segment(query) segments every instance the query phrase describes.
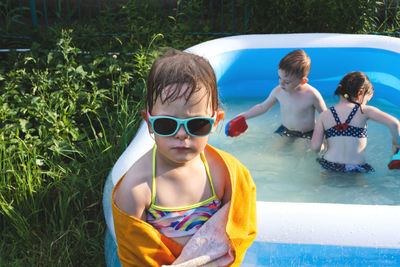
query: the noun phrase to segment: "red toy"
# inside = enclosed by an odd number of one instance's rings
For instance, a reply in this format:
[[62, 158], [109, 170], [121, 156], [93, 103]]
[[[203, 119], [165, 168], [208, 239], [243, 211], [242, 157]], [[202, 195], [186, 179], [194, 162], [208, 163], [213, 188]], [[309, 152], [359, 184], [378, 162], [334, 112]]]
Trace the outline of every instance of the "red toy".
[[400, 150], [398, 150], [396, 154], [393, 155], [388, 165], [388, 168], [391, 169], [400, 169]]
[[239, 135], [247, 130], [248, 126], [244, 117], [243, 116], [240, 116], [236, 117], [227, 123], [225, 130], [225, 133], [227, 136], [234, 137]]

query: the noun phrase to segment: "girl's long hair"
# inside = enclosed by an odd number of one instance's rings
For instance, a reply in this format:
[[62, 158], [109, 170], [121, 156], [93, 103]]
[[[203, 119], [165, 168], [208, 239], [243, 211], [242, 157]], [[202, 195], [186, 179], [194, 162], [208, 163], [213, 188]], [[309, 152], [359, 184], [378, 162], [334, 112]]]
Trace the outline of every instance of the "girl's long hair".
[[351, 72], [347, 74], [343, 77], [335, 91], [335, 95], [341, 95], [350, 102], [356, 104], [360, 105], [361, 110], [361, 104], [353, 100], [357, 98], [361, 89], [363, 89], [363, 96], [373, 93], [374, 89], [373, 86], [368, 77], [365, 73], [354, 71], [356, 72]]

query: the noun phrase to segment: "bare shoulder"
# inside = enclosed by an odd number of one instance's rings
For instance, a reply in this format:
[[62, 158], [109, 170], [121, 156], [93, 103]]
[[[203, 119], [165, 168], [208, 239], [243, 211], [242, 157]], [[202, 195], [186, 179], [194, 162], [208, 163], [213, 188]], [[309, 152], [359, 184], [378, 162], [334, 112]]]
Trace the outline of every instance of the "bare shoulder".
[[311, 93], [316, 97], [320, 97], [321, 95], [319, 91], [314, 87], [307, 83], [306, 85], [305, 83], [305, 87], [306, 91]]
[[379, 109], [373, 106], [367, 105], [361, 105], [362, 112], [362, 116], [363, 115], [368, 118], [374, 120], [376, 116], [381, 116], [385, 114], [384, 112], [383, 112]]
[[270, 94], [270, 96], [275, 96], [275, 97], [281, 93], [282, 91], [281, 87], [280, 86], [279, 84], [278, 86], [277, 86], [274, 88], [272, 90]]
[[363, 115], [368, 119], [370, 119], [378, 122], [392, 116], [380, 110], [380, 109], [373, 106], [367, 105], [361, 105], [361, 108], [363, 112]]
[[230, 175], [227, 167], [225, 162], [215, 150], [209, 147], [206, 147], [205, 152], [205, 156], [207, 160], [209, 167], [214, 187], [216, 193], [218, 198], [223, 200], [224, 203], [228, 202], [231, 198], [231, 194], [232, 190], [231, 186]]
[[114, 201], [118, 208], [127, 214], [132, 215], [141, 219], [143, 218], [145, 208], [149, 206], [151, 201], [152, 175], [152, 169], [151, 165], [152, 161], [152, 151], [149, 151], [136, 162], [135, 162], [122, 179], [115, 191], [114, 196]]
[[375, 107], [371, 106], [363, 105], [362, 107], [366, 118], [383, 124], [392, 129], [396, 129], [400, 126], [399, 120], [395, 117]]
[[319, 112], [317, 113], [321, 113], [327, 109], [326, 104], [321, 94], [317, 89], [312, 86], [308, 84], [306, 84], [306, 87], [309, 93], [308, 94], [308, 95], [311, 101], [312, 100], [314, 108]]
[[272, 90], [268, 98], [269, 99], [274, 99], [280, 101], [281, 101], [285, 98], [284, 91], [280, 86], [279, 84], [278, 86], [277, 86], [273, 89]]
[[380, 109], [377, 108], [373, 106], [367, 105], [362, 105], [360, 106], [364, 113], [366, 113], [368, 116], [368, 113], [380, 112]]

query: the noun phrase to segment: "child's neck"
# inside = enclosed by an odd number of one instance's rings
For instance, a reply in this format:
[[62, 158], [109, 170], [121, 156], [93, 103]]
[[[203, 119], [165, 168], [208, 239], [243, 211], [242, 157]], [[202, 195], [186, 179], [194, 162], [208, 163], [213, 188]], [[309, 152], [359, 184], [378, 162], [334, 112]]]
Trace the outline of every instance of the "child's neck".
[[[340, 95], [339, 96], [339, 100], [338, 104], [342, 105], [346, 105], [351, 106], [355, 105], [355, 103], [351, 102], [347, 99]], [[356, 102], [358, 101], [354, 100], [352, 101]]]
[[159, 173], [163, 173], [163, 176], [170, 179], [178, 181], [183, 179], [188, 181], [188, 177], [196, 177], [196, 175], [200, 173], [204, 169], [204, 165], [199, 155], [191, 160], [182, 164], [177, 164], [174, 162], [162, 162], [165, 164], [159, 164], [157, 168], [159, 172]]
[[175, 169], [190, 168], [191, 168], [200, 162], [202, 162], [200, 155], [200, 154], [189, 160], [190, 161], [181, 162], [177, 162], [169, 159], [160, 155], [157, 155], [156, 158], [156, 166], [158, 166], [167, 171]]
[[303, 83], [305, 84], [301, 84], [292, 91], [294, 92], [299, 92], [306, 88], [307, 84], [308, 83]]

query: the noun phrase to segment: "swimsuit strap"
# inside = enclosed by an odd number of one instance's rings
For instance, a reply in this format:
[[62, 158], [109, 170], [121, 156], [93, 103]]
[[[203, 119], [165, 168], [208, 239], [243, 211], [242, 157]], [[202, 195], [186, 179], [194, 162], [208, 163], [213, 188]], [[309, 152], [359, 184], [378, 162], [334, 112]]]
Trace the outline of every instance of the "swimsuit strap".
[[[156, 183], [155, 179], [156, 169], [156, 151], [157, 147], [155, 143], [153, 150], [153, 158], [152, 167], [153, 171], [152, 184], [152, 197], [151, 204], [152, 206], [155, 205], [156, 191]], [[212, 190], [212, 194], [213, 194], [212, 198], [216, 198], [216, 196], [212, 180], [210, 173], [208, 164], [203, 152], [201, 152], [200, 156], [204, 164], [208, 178], [209, 178], [210, 184]]]
[[[354, 108], [352, 110], [345, 122], [347, 124], [349, 124], [357, 111], [360, 105], [358, 104], [356, 104]], [[332, 113], [334, 118], [337, 125], [340, 125], [341, 123], [336, 111], [334, 107], [330, 107], [330, 109]]]
[[202, 151], [200, 155], [206, 170], [207, 175], [209, 179], [210, 184], [212, 191], [213, 196], [216, 197], [216, 196], [212, 180], [209, 168], [207, 161], [203, 152]]
[[357, 111], [359, 107], [359, 104], [355, 104], [355, 106], [352, 110], [347, 119], [345, 123], [348, 123], [348, 125], [351, 121], [353, 117]]
[[335, 120], [337, 125], [341, 124], [340, 120], [334, 107], [332, 107], [334, 106], [330, 107], [331, 112]]
[[156, 154], [157, 145], [155, 144], [153, 149], [153, 153], [152, 168], [153, 172], [152, 183], [152, 196], [151, 205], [154, 205], [155, 202], [156, 188], [155, 176], [156, 166], [155, 164]]

